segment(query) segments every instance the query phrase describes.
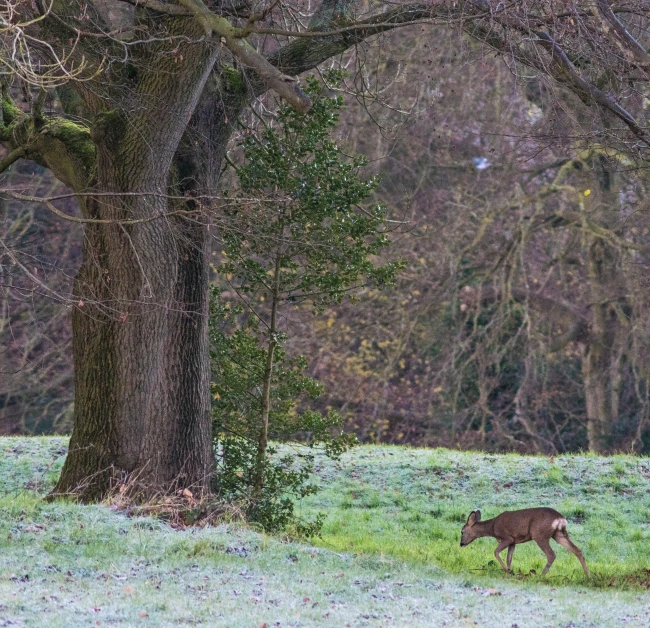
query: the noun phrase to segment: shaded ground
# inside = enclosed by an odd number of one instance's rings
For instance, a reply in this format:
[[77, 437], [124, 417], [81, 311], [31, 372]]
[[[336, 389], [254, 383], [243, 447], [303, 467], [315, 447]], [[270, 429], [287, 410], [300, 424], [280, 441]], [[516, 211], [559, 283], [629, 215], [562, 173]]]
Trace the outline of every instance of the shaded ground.
[[[153, 519], [128, 518], [105, 507], [42, 502], [38, 495], [51, 486], [61, 466], [67, 440], [60, 438], [0, 438], [0, 626], [195, 625], [240, 627], [281, 626], [519, 626], [650, 626], [650, 594], [623, 578], [646, 568], [650, 481], [642, 469], [650, 461], [630, 458], [565, 457], [554, 460], [435, 451], [364, 447], [350, 453], [338, 467], [322, 461], [320, 472], [328, 487], [300, 507], [306, 516], [320, 508], [329, 515], [320, 547], [284, 542], [235, 526], [176, 531]], [[573, 522], [569, 528], [597, 576], [591, 584], [581, 579], [578, 562], [561, 549], [549, 578], [527, 577], [522, 580], [505, 576], [489, 563], [494, 542], [482, 539], [461, 552], [458, 543], [460, 520], [472, 506], [481, 507], [486, 518], [503, 507], [527, 504], [543, 495], [547, 504], [559, 507]], [[532, 546], [517, 549], [514, 565], [524, 571], [544, 565], [541, 552]]]

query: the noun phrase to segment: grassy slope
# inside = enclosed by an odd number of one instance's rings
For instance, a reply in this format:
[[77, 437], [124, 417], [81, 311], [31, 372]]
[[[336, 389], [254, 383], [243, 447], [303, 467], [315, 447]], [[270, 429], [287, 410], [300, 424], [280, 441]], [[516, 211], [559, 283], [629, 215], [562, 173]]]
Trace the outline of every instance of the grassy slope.
[[[65, 438], [0, 439], [0, 625], [39, 626], [148, 625], [273, 626], [568, 626], [649, 625], [650, 595], [640, 588], [626, 585], [624, 576], [646, 567], [649, 499], [648, 460], [621, 457], [609, 460], [586, 457], [558, 457], [552, 465], [547, 459], [391, 448], [364, 447], [348, 455], [339, 466], [322, 460], [320, 471], [325, 489], [300, 507], [305, 514], [321, 509], [330, 515], [320, 547], [286, 543], [234, 526], [176, 532], [155, 520], [130, 518], [101, 506], [83, 507], [65, 503], [45, 504], [37, 496], [51, 485], [60, 467]], [[575, 541], [581, 545], [596, 576], [594, 583], [583, 582], [576, 560], [561, 549], [549, 579], [527, 578], [520, 582], [489, 565], [494, 541], [482, 539], [462, 551], [458, 546], [459, 521], [471, 507], [480, 506], [486, 518], [503, 508], [542, 502], [558, 507], [570, 518], [584, 521], [570, 526]], [[515, 567], [527, 570], [544, 565], [540, 550], [525, 545], [515, 553]], [[614, 578], [617, 589], [602, 588]]]
[[[633, 579], [650, 581], [650, 546], [650, 460], [631, 456], [600, 458], [584, 455], [561, 456], [554, 459], [513, 455], [500, 456], [442, 450], [406, 449], [398, 447], [363, 447], [338, 465], [320, 463], [323, 490], [302, 507], [303, 514], [320, 509], [329, 514], [321, 546], [341, 551], [382, 553], [417, 564], [435, 564], [452, 573], [468, 573], [473, 570], [510, 580], [493, 558], [496, 540], [481, 539], [461, 551], [459, 547], [460, 530], [471, 510], [480, 509], [484, 520], [503, 511], [534, 506], [551, 506], [567, 516], [571, 538], [583, 550], [592, 573], [591, 587], [625, 586]], [[586, 582], [577, 559], [557, 545], [557, 558], [545, 581], [561, 584]], [[533, 542], [516, 548], [513, 563], [514, 570], [541, 572], [546, 562], [544, 554]]]

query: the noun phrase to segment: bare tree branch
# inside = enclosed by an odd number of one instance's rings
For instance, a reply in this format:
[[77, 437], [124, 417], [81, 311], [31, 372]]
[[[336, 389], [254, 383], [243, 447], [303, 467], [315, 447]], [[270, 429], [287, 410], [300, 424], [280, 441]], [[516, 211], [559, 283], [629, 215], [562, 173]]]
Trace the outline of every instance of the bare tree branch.
[[208, 38], [214, 34], [220, 38], [221, 43], [227, 47], [233, 55], [245, 65], [255, 71], [256, 73], [267, 86], [273, 89], [299, 111], [305, 113], [311, 106], [311, 101], [294, 79], [284, 75], [263, 56], [256, 52], [254, 48], [242, 38], [242, 33], [236, 29], [224, 18], [213, 13], [203, 4], [202, 0], [180, 0], [181, 4], [200, 22]]
[[643, 46], [633, 37], [618, 18], [612, 9], [608, 0], [597, 0], [598, 9], [602, 15], [609, 23], [622, 42], [630, 52], [635, 60], [645, 65], [650, 63], [650, 56]]
[[[59, 217], [71, 222], [87, 224], [117, 224], [126, 226], [151, 222], [174, 215], [178, 215], [189, 216], [191, 212], [185, 210], [171, 211], [160, 215], [139, 219], [128, 219], [124, 220], [118, 219], [99, 219], [81, 218], [67, 214], [58, 209], [49, 199], [20, 194], [9, 190], [0, 190], [0, 195], [4, 195], [17, 200], [42, 204], [50, 211]], [[140, 194], [140, 196], [146, 196], [146, 194]], [[193, 213], [200, 213], [198, 210]], [[92, 197], [92, 194], [87, 195]], [[65, 196], [60, 197], [65, 199]]]

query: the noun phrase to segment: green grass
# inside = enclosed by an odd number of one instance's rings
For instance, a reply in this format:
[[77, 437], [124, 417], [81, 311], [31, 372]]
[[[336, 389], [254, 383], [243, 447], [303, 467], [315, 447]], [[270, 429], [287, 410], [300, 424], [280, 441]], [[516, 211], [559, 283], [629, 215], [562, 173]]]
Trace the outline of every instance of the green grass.
[[[565, 456], [554, 459], [366, 446], [347, 454], [339, 464], [319, 458], [319, 476], [324, 490], [300, 504], [300, 512], [307, 517], [320, 510], [328, 514], [322, 538], [313, 544], [289, 543], [235, 525], [177, 531], [154, 519], [130, 517], [105, 507], [43, 502], [39, 497], [53, 485], [62, 464], [66, 438], [1, 438], [0, 443], [0, 626], [163, 626], [196, 625], [237, 627], [282, 626], [544, 626], [638, 626], [650, 624], [650, 596], [642, 585], [648, 555], [650, 496], [650, 460], [623, 456], [606, 459], [584, 456]], [[461, 551], [458, 534], [469, 510], [479, 507], [486, 518], [506, 509], [540, 504], [556, 507], [568, 517], [573, 540], [582, 547], [595, 578], [586, 581], [575, 558], [558, 547], [558, 558], [547, 578], [524, 575], [544, 565], [543, 553], [532, 544], [518, 547], [513, 564], [522, 576], [507, 576], [493, 563], [494, 540], [481, 539]]]
[[[460, 530], [471, 510], [480, 509], [484, 520], [504, 511], [534, 506], [550, 506], [567, 516], [571, 538], [583, 550], [593, 577], [587, 581], [576, 558], [558, 546], [556, 560], [549, 574], [537, 582], [550, 582], [555, 586], [580, 584], [592, 588], [631, 588], [636, 583], [650, 581], [649, 539], [650, 535], [650, 460], [631, 456], [597, 457], [586, 455], [559, 456], [554, 459], [513, 455], [500, 456], [444, 450], [406, 449], [398, 447], [362, 447], [337, 465], [322, 460], [319, 467], [322, 490], [301, 505], [301, 514], [308, 516], [318, 509], [327, 512], [328, 518], [319, 545], [338, 551], [385, 555], [419, 565], [434, 564], [454, 574], [484, 573], [491, 579], [512, 580], [494, 560], [495, 539], [479, 539], [461, 551], [459, 544]], [[527, 577], [532, 568], [539, 574], [546, 563], [545, 554], [533, 543], [517, 546], [512, 565], [521, 577]]]

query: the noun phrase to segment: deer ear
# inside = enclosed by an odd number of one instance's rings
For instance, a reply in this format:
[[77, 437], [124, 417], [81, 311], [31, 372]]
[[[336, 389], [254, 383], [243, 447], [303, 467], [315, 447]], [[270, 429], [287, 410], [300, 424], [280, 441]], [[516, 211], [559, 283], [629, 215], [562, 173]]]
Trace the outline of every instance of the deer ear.
[[[477, 520], [476, 513], [474, 510], [473, 512], [471, 512], [466, 523], [466, 525], [471, 526], [475, 524]], [[480, 518], [480, 514], [479, 512], [479, 516]]]
[[481, 519], [481, 514], [480, 510], [478, 510], [474, 512], [475, 518], [475, 522], [479, 522]]

